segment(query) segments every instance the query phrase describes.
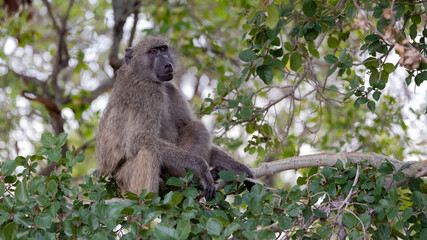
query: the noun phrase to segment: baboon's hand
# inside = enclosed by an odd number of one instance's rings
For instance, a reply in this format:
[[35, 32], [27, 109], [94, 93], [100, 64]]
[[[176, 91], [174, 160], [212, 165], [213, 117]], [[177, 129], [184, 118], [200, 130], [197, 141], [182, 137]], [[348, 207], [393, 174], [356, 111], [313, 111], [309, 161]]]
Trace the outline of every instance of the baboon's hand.
[[204, 177], [200, 176], [200, 182], [204, 190], [204, 196], [208, 202], [209, 201], [212, 200], [215, 196], [215, 191], [216, 191], [215, 187], [214, 182], [210, 173], [209, 171]]

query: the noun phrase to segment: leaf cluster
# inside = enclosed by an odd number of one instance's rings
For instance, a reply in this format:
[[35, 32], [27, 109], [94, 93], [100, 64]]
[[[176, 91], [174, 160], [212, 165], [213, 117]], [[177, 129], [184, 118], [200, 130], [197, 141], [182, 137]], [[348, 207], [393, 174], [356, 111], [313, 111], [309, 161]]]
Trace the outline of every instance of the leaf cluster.
[[[406, 179], [402, 169], [395, 169], [391, 163], [385, 162], [377, 169], [362, 163], [358, 165], [344, 164], [339, 160], [335, 167], [314, 168], [304, 169], [295, 186], [289, 190], [268, 189], [258, 183], [248, 191], [243, 183], [245, 176], [237, 176], [231, 172], [220, 171], [219, 176], [226, 184], [222, 190], [218, 191], [215, 198], [207, 202], [200, 198], [197, 180], [189, 170], [184, 178], [168, 178], [165, 186], [159, 196], [144, 191], [138, 196], [131, 193], [123, 194], [123, 199], [111, 198], [117, 195], [117, 187], [103, 179], [98, 179], [93, 176], [86, 176], [80, 184], [76, 184], [70, 175], [74, 163], [83, 160], [83, 156], [72, 151], [68, 152], [65, 159], [56, 154], [66, 139], [66, 135], [53, 136], [49, 134], [44, 134], [38, 156], [21, 157], [1, 163], [0, 178], [0, 236], [4, 239], [109, 239], [118, 238], [122, 239], [226, 239], [231, 236], [246, 239], [274, 239], [278, 236], [294, 239], [327, 239], [343, 230], [350, 239], [387, 239], [391, 238], [412, 239], [424, 239], [427, 235], [427, 216], [425, 211], [427, 204], [426, 185], [421, 178], [413, 178], [401, 187], [386, 188], [386, 181], [400, 181]], [[52, 172], [49, 177], [35, 175], [37, 163], [44, 159], [56, 163], [63, 169], [58, 173]]]

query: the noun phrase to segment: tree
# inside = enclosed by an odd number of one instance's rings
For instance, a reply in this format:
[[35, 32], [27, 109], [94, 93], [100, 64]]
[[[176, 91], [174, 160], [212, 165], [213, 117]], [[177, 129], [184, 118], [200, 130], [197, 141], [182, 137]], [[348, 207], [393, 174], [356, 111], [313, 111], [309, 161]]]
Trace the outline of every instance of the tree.
[[[393, 237], [421, 239], [427, 232], [424, 228], [426, 194], [422, 177], [426, 175], [424, 162], [401, 162], [397, 160], [417, 155], [425, 160], [426, 100], [408, 103], [401, 97], [407, 95], [422, 96], [427, 65], [426, 54], [425, 3], [421, 1], [278, 1], [192, 1], [188, 2], [160, 1], [67, 1], [44, 1], [2, 2], [0, 41], [5, 52], [0, 52], [1, 97], [5, 99], [0, 107], [9, 113], [2, 116], [0, 153], [3, 158], [16, 160], [2, 161], [0, 176], [4, 185], [0, 186], [2, 213], [0, 224], [4, 237], [40, 236], [42, 230], [46, 230], [46, 237], [95, 236], [102, 238], [115, 236], [114, 230], [125, 238], [137, 235], [156, 238], [199, 237], [273, 238], [275, 234], [296, 238], [328, 238], [332, 235], [341, 238], [383, 238]], [[197, 198], [196, 183], [191, 181], [191, 173], [184, 179], [169, 179], [166, 183], [169, 187], [160, 199], [145, 193], [140, 196], [126, 195], [128, 200], [112, 203], [114, 185], [101, 180], [98, 184], [88, 175], [79, 187], [72, 183], [71, 170], [75, 176], [88, 174], [87, 165], [94, 166], [93, 141], [100, 110], [96, 103], [102, 102], [113, 85], [116, 71], [120, 66], [123, 49], [145, 34], [161, 34], [170, 38], [182, 53], [182, 65], [189, 71], [176, 79], [181, 87], [193, 81], [194, 94], [189, 94], [201, 114], [215, 116], [216, 141], [244, 156], [254, 156], [261, 165], [254, 170], [270, 187], [257, 185], [249, 192], [239, 183], [244, 179], [222, 172], [220, 187], [224, 190], [209, 204]], [[296, 185], [278, 191], [270, 188], [284, 186], [280, 178], [272, 175], [287, 169], [296, 169], [300, 175]], [[35, 155], [16, 158], [24, 142], [41, 150]], [[330, 151], [330, 155], [297, 156], [308, 147], [320, 151]], [[34, 176], [38, 163], [50, 165], [39, 172], [49, 177]], [[76, 163], [83, 161], [82, 151], [87, 157], [84, 166]], [[57, 138], [47, 134], [41, 135], [44, 130], [53, 132]], [[410, 135], [417, 126], [420, 133], [416, 136]], [[22, 173], [15, 172], [18, 165], [25, 169]], [[214, 88], [215, 92], [208, 95], [204, 90]], [[55, 166], [64, 166], [56, 172], [51, 172]], [[42, 130], [31, 128], [37, 124], [43, 126]], [[413, 94], [407, 86], [420, 91]], [[225, 201], [225, 196], [231, 196], [234, 200]], [[155, 227], [154, 219], [162, 219]]]

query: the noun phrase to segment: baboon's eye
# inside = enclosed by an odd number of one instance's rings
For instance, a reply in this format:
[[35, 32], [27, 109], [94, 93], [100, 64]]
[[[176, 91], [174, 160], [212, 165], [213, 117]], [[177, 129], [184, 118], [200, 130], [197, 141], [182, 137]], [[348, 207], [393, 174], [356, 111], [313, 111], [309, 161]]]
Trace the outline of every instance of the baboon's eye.
[[157, 53], [157, 49], [153, 49], [155, 48], [151, 49], [147, 52], [151, 54], [156, 54]]
[[163, 52], [167, 50], [167, 47], [164, 46], [160, 48], [160, 52], [161, 51]]

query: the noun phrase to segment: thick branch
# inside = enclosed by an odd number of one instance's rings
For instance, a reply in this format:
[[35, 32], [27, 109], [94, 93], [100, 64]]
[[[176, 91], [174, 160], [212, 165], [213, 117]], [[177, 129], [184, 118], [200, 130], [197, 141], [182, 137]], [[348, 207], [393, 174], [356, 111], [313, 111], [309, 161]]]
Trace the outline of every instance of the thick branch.
[[113, 32], [113, 43], [111, 49], [110, 55], [109, 56], [109, 60], [110, 64], [115, 71], [120, 68], [122, 64], [122, 60], [118, 56], [120, 44], [121, 40], [123, 36], [123, 27], [125, 23], [127, 18], [131, 13], [136, 11], [139, 9], [141, 2], [137, 0], [113, 0], [112, 4], [114, 12], [114, 20], [115, 22]]
[[310, 167], [318, 167], [327, 166], [334, 167], [338, 159], [344, 162], [344, 163], [348, 161], [355, 164], [366, 161], [374, 167], [378, 168], [380, 164], [387, 161], [394, 165], [395, 169], [398, 170], [405, 165], [409, 165], [411, 166], [403, 171], [407, 177], [422, 177], [427, 176], [427, 161], [410, 161], [406, 162], [375, 153], [342, 152], [342, 153], [331, 154], [327, 153], [292, 157], [272, 162], [262, 164], [257, 167], [252, 169], [254, 175], [258, 178], [288, 170], [295, 170]]

